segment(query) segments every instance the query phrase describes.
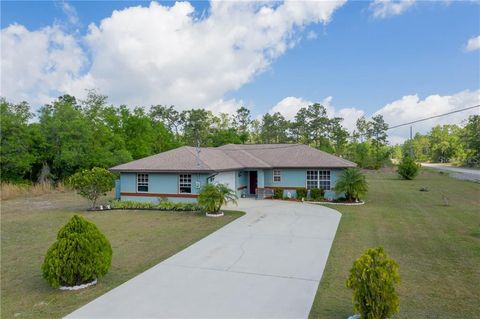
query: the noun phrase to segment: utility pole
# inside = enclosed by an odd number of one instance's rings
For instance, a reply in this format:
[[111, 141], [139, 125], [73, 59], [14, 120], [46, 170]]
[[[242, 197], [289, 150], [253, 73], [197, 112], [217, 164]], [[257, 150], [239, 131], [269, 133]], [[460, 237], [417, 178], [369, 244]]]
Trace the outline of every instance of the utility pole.
[[413, 159], [413, 127], [414, 126], [410, 125], [410, 155]]

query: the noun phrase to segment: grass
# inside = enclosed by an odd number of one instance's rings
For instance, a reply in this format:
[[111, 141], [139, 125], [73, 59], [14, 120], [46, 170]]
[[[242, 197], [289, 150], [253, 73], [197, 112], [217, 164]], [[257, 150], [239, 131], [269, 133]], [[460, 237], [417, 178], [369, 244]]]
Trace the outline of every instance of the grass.
[[[67, 314], [188, 246], [242, 215], [242, 212], [229, 212], [222, 218], [207, 218], [202, 215], [193, 213], [142, 211], [84, 212], [89, 203], [71, 192], [60, 193], [56, 192], [51, 194], [2, 201], [1, 230], [1, 318], [58, 318]], [[60, 291], [49, 287], [46, 281], [42, 278], [40, 268], [47, 249], [54, 241], [58, 230], [75, 213], [80, 214], [96, 224], [105, 234], [112, 244], [113, 252], [112, 265], [107, 275], [99, 280], [98, 284], [94, 287], [78, 291]]]
[[[386, 170], [377, 172], [368, 172], [367, 177], [370, 188], [365, 205], [352, 207], [340, 206], [334, 207], [342, 213], [342, 217], [325, 270], [310, 313], [310, 318], [345, 318], [353, 313], [351, 293], [344, 285], [353, 262], [366, 249], [370, 247], [383, 246], [389, 255], [399, 263], [402, 281], [398, 289], [400, 297], [400, 311], [394, 318], [475, 318], [480, 312], [480, 270], [480, 184], [452, 179], [446, 175], [424, 170], [414, 181], [399, 180], [393, 171]], [[449, 206], [443, 206], [442, 193], [448, 197]], [[420, 187], [427, 187], [429, 192], [419, 192]]]
[[23, 196], [24, 197], [29, 197], [41, 195], [50, 193], [55, 192], [63, 192], [67, 189], [63, 183], [58, 183], [55, 187], [50, 183], [36, 183], [31, 185], [27, 184], [1, 183], [0, 186], [0, 199], [2, 200], [11, 199]]

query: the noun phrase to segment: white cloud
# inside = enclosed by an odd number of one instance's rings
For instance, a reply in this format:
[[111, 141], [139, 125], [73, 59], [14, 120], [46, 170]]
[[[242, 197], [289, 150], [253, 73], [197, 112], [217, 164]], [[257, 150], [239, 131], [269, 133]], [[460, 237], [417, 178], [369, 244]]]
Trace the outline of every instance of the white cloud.
[[[393, 126], [457, 110], [480, 104], [480, 90], [473, 91], [465, 90], [452, 95], [431, 95], [422, 100], [416, 95], [409, 95], [401, 98], [386, 105], [374, 114], [381, 114], [389, 125]], [[479, 108], [469, 110], [413, 124], [413, 134], [418, 133], [427, 133], [433, 126], [441, 124], [459, 124], [470, 115], [476, 114], [480, 114]], [[392, 143], [400, 142], [409, 137], [409, 126], [389, 130], [389, 138]]]
[[317, 39], [318, 36], [317, 33], [312, 30], [310, 31], [309, 31], [307, 35], [307, 39], [308, 39], [312, 40]]
[[480, 50], [480, 34], [479, 36], [473, 37], [469, 39], [466, 45], [465, 50], [469, 52], [471, 51]]
[[[94, 88], [107, 95], [113, 103], [133, 105], [172, 104], [181, 108], [220, 105], [226, 93], [238, 89], [270, 66], [273, 61], [298, 42], [307, 25], [315, 23], [328, 23], [334, 11], [342, 5], [344, 1], [267, 3], [214, 1], [206, 16], [199, 17], [189, 2], [177, 2], [171, 6], [164, 6], [152, 1], [148, 7], [137, 6], [114, 12], [98, 25], [91, 24], [85, 37], [77, 40], [55, 27], [30, 32], [21, 26], [10, 26], [2, 31], [2, 55], [2, 73], [12, 84], [2, 82], [2, 95], [14, 100], [27, 98], [33, 103], [56, 97], [52, 89], [81, 97], [85, 95], [85, 90]], [[58, 80], [43, 81], [47, 77], [52, 77], [47, 65], [68, 64], [54, 72]], [[62, 6], [75, 22], [75, 10], [65, 1]], [[65, 57], [65, 61], [50, 56], [52, 51]], [[90, 59], [87, 68], [85, 62], [87, 52]], [[80, 48], [78, 43], [84, 43], [85, 53]], [[28, 60], [29, 67], [21, 66]], [[78, 73], [84, 67], [81, 77]], [[15, 56], [19, 51], [21, 58]], [[8, 37], [4, 41], [4, 32]]]
[[376, 0], [370, 4], [370, 8], [373, 12], [373, 17], [378, 18], [385, 18], [402, 14], [404, 12], [415, 4], [415, 0]]
[[[364, 111], [354, 108], [346, 108], [336, 109], [332, 104], [333, 97], [329, 96], [318, 102], [326, 108], [327, 115], [332, 118], [333, 117], [341, 117], [345, 120], [341, 124], [351, 132], [354, 130], [357, 119], [363, 115], [364, 115]], [[297, 97], [290, 96], [283, 99], [270, 109], [268, 113], [273, 113], [278, 112], [282, 114], [285, 118], [289, 120], [293, 120], [296, 114], [300, 109], [309, 105], [314, 104], [314, 102], [310, 101]]]
[[274, 113], [278, 112], [282, 114], [285, 118], [289, 120], [293, 120], [296, 114], [300, 109], [309, 105], [313, 104], [313, 102], [302, 99], [297, 97], [290, 96], [283, 99], [270, 109], [269, 113]]
[[0, 95], [15, 101], [27, 101], [35, 105], [51, 102], [52, 98], [63, 92], [68, 92], [68, 85], [80, 76], [80, 71], [87, 61], [84, 53], [73, 36], [65, 34], [58, 26], [48, 27], [35, 31], [29, 31], [23, 26], [15, 24], [1, 30], [1, 90]]
[[61, 7], [64, 13], [67, 17], [69, 23], [74, 26], [80, 26], [80, 21], [78, 15], [78, 14], [75, 8], [67, 2], [66, 1], [62, 1], [61, 3]]
[[211, 111], [215, 114], [226, 113], [231, 114], [235, 114], [236, 110], [243, 106], [246, 107], [245, 103], [241, 100], [232, 99], [228, 100], [220, 99], [211, 104], [207, 106], [206, 105], [206, 109]]

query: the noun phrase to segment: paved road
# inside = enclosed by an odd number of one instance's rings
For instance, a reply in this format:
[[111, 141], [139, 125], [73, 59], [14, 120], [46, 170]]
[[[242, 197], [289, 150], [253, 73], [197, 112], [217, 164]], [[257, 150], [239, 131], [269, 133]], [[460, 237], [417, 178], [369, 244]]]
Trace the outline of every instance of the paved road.
[[449, 166], [448, 164], [440, 164], [426, 163], [422, 163], [422, 166], [429, 168], [451, 172], [451, 176], [458, 179], [480, 182], [480, 171], [479, 169], [475, 169]]
[[200, 241], [100, 297], [72, 313], [66, 318], [254, 318], [307, 318], [341, 217], [337, 211], [323, 206], [265, 200], [241, 199], [238, 208], [248, 213]]

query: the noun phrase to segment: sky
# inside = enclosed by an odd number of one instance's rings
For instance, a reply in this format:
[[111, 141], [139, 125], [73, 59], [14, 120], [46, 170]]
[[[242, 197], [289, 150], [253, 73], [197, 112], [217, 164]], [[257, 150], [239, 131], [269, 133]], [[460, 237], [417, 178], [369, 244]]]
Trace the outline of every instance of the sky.
[[[203, 106], [215, 112], [234, 112], [239, 106], [247, 106], [256, 118], [267, 112], [279, 112], [291, 120], [299, 108], [317, 102], [326, 106], [329, 115], [344, 117], [344, 127], [353, 130], [357, 117], [381, 114], [391, 126], [475, 105], [480, 104], [480, 1], [380, 1], [319, 1], [269, 2], [237, 1], [200, 2], [69, 1], [1, 1], [1, 96], [12, 102], [28, 101], [34, 110], [63, 94], [72, 94], [81, 99], [91, 89], [108, 96], [111, 103], [131, 106], [174, 105], [180, 110]], [[480, 114], [479, 108], [414, 125], [414, 132], [426, 133], [434, 124], [460, 124], [471, 114]], [[390, 143], [402, 142], [409, 135], [409, 128], [390, 130]]]

